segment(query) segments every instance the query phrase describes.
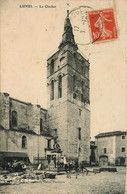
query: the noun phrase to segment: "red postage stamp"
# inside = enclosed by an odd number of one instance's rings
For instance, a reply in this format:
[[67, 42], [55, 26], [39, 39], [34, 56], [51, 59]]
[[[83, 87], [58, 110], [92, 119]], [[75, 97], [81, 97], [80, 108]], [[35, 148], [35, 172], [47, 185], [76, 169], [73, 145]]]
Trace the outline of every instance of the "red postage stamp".
[[88, 12], [88, 14], [90, 25], [92, 40], [93, 42], [98, 41], [110, 40], [118, 38], [116, 26], [114, 14], [114, 12], [112, 8], [111, 9], [107, 9], [95, 11], [92, 11]]

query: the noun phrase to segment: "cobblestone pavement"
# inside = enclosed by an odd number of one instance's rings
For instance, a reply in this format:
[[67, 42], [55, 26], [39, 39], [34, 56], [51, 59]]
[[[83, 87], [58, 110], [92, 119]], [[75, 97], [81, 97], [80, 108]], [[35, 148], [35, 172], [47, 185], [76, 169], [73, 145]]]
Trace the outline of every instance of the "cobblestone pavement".
[[1, 186], [0, 189], [0, 193], [3, 194], [49, 194], [47, 193], [56, 194], [63, 194], [67, 193], [76, 194], [105, 194], [109, 193], [114, 194], [122, 194], [127, 193], [126, 191], [125, 193], [126, 172], [127, 168], [125, 167], [117, 167], [118, 172], [105, 172], [97, 173], [96, 175], [93, 173], [89, 173], [87, 176], [80, 173], [77, 179], [75, 174], [71, 174], [71, 178], [67, 178], [66, 175], [57, 175], [55, 180], [49, 179], [45, 179], [40, 183], [31, 183], [15, 185]]

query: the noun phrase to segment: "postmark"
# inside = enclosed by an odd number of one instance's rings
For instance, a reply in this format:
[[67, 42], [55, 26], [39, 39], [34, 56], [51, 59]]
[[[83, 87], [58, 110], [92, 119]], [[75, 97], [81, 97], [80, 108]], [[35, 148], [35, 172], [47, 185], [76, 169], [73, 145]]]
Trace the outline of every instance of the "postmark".
[[73, 29], [74, 37], [75, 35], [75, 40], [78, 45], [88, 45], [92, 43], [97, 42], [108, 40], [112, 40], [118, 38], [116, 26], [115, 21], [114, 12], [112, 8], [108, 9], [100, 10], [95, 11], [92, 7], [88, 6], [79, 6], [81, 7], [74, 8], [74, 9], [70, 11], [69, 16]]
[[88, 12], [88, 15], [90, 24], [90, 28], [91, 32], [92, 42], [99, 41], [111, 40], [116, 39], [118, 38], [116, 26], [115, 22], [114, 11], [112, 8], [108, 9], [100, 10], [96, 11], [92, 11]]
[[87, 12], [89, 11], [93, 11], [93, 8], [89, 6], [80, 6], [75, 8], [70, 11], [69, 16], [73, 29], [73, 31], [76, 43], [79, 45], [87, 45], [91, 43], [90, 33], [89, 29], [88, 16]]

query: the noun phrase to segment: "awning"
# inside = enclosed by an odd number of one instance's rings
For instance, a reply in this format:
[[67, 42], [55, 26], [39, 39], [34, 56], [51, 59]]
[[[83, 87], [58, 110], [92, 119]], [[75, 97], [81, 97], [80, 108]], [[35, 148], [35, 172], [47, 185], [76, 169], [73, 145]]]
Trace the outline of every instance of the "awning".
[[9, 157], [13, 158], [17, 157], [22, 158], [28, 158], [28, 154], [23, 152], [0, 152], [0, 157]]

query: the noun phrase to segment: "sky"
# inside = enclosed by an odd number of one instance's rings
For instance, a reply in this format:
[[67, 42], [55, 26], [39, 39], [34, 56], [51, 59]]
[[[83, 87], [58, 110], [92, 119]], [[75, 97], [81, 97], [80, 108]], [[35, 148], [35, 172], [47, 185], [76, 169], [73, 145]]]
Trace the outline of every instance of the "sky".
[[[125, 4], [125, 0], [119, 0], [115, 1], [109, 0], [96, 0], [84, 1], [61, 1], [25, 0], [27, 1], [21, 0], [17, 1], [1, 0], [0, 4], [1, 10], [1, 30], [0, 34], [1, 44], [1, 91], [9, 93], [11, 97], [35, 104], [40, 104], [43, 108], [47, 108], [47, 91], [46, 87], [47, 85], [46, 74], [47, 58], [57, 50], [62, 39], [62, 35], [64, 27], [64, 22], [66, 15], [67, 9], [71, 10], [82, 5], [89, 6], [95, 10], [100, 10], [108, 8], [113, 8], [115, 13], [115, 19], [118, 33], [118, 37], [116, 40], [108, 41], [86, 45], [85, 36], [84, 38], [79, 36], [76, 40], [83, 43], [83, 45], [78, 45], [79, 50], [89, 59], [90, 65], [90, 93], [91, 125], [91, 135], [92, 139], [96, 135], [101, 132], [121, 130], [126, 130], [126, 75], [125, 50]], [[28, 4], [34, 7], [32, 8], [21, 8], [20, 6]], [[45, 8], [44, 5], [52, 5], [57, 7], [55, 8]], [[44, 7], [39, 9], [40, 5]]]

